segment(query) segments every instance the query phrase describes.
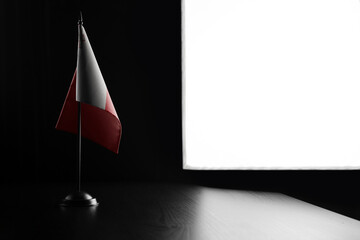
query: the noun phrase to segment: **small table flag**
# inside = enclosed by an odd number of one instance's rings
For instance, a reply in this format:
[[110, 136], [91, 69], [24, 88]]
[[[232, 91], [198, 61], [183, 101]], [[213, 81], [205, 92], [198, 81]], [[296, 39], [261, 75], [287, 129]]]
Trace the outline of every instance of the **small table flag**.
[[78, 106], [77, 102], [81, 103], [81, 135], [84, 137], [93, 141], [118, 154], [118, 152], [122, 131], [122, 126], [115, 109], [91, 46], [83, 25], [79, 23], [78, 28], [78, 47], [77, 66], [58, 120], [56, 125], [56, 129], [65, 131], [77, 134], [78, 130]]

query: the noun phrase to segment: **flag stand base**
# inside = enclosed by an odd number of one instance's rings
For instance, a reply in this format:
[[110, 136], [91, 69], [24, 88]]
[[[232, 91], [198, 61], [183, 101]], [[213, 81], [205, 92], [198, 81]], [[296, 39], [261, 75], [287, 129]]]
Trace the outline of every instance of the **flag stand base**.
[[70, 194], [64, 198], [60, 204], [61, 206], [68, 207], [86, 207], [95, 206], [99, 204], [96, 199], [97, 198], [94, 198], [90, 195], [88, 193], [84, 192], [80, 191], [82, 192], [75, 192]]

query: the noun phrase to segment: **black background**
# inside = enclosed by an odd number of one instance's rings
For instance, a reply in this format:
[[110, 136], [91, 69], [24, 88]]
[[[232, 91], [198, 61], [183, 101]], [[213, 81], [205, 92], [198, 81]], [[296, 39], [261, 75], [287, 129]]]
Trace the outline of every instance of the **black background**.
[[[166, 177], [181, 169], [181, 69], [180, 2], [174, 1], [112, 1], [106, 2], [90, 1], [82, 4], [84, 25], [101, 69], [113, 102], [123, 126], [123, 132], [119, 155], [116, 155], [89, 141], [83, 142], [84, 166], [84, 179], [105, 181], [112, 180]], [[2, 22], [1, 73], [1, 125], [3, 164], [1, 175], [6, 181], [64, 181], [73, 179], [76, 156], [76, 137], [67, 133], [56, 131], [54, 128], [71, 81], [76, 66], [77, 42], [77, 23], [80, 7], [72, 1], [47, 1], [41, 2], [7, 1], [1, 9]]]
[[[83, 182], [164, 181], [189, 182], [226, 187], [283, 192], [355, 217], [360, 216], [359, 179], [359, 171], [182, 171], [181, 80], [181, 0], [142, 1], [138, 0], [121, 0], [119, 1], [88, 1], [81, 4], [85, 27], [115, 107], [123, 126], [123, 133], [118, 156], [111, 152], [89, 141], [83, 140]], [[77, 21], [79, 16], [80, 4], [67, 0], [53, 1], [1, 1], [0, 12], [1, 101], [1, 148], [0, 179], [2, 184], [33, 182], [37, 183], [66, 182], [75, 182], [76, 136], [71, 134], [55, 130], [55, 125], [60, 112], [76, 66], [77, 42]]]

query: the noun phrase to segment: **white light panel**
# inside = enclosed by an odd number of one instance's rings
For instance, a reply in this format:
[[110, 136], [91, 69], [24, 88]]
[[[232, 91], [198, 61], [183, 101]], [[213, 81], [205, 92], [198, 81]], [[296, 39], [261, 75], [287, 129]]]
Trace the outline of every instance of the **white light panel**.
[[184, 169], [360, 169], [360, 2], [355, 0], [183, 0], [183, 123]]

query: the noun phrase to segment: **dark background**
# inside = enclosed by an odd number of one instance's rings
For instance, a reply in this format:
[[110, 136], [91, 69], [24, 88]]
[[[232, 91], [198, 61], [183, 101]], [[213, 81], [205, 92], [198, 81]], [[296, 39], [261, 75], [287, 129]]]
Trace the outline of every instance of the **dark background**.
[[[118, 156], [111, 152], [89, 141], [83, 140], [83, 182], [163, 181], [193, 183], [223, 187], [257, 190], [279, 191], [360, 219], [359, 183], [360, 177], [359, 171], [182, 171], [181, 80], [181, 0], [142, 1], [138, 0], [121, 0], [119, 1], [90, 1], [81, 3], [84, 21], [84, 25], [101, 69], [113, 102], [123, 126], [123, 133]], [[69, 0], [57, 0], [53, 1], [0, 1], [0, 13], [1, 101], [1, 148], [0, 181], [4, 184], [75, 182], [76, 166], [76, 136], [65, 132], [56, 131], [55, 126], [76, 66], [77, 42], [77, 21], [81, 4]]]

